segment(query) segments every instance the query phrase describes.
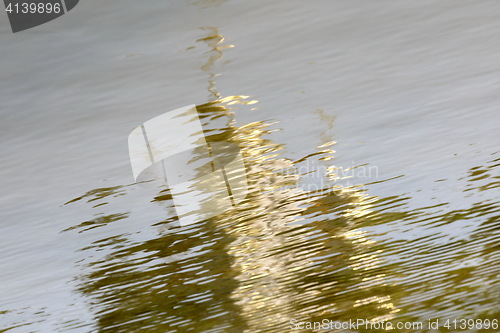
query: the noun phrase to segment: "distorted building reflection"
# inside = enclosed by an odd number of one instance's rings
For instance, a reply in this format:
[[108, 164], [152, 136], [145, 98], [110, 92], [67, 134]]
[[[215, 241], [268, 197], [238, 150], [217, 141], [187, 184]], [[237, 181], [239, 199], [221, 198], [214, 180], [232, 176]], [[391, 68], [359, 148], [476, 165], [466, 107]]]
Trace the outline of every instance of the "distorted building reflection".
[[[353, 221], [363, 215], [363, 195], [326, 188], [315, 191], [305, 191], [298, 186], [299, 175], [289, 171], [294, 168], [294, 162], [278, 156], [283, 146], [266, 138], [270, 131], [268, 124], [261, 121], [238, 127], [231, 125], [209, 131], [206, 141], [238, 144], [245, 159], [248, 184], [248, 196], [237, 207], [217, 216], [184, 228], [179, 226], [174, 216], [161, 222], [164, 231], [153, 238], [141, 243], [129, 244], [119, 237], [93, 243], [93, 250], [107, 252], [106, 256], [88, 265], [92, 272], [81, 278], [81, 291], [92, 299], [96, 307], [96, 317], [100, 331], [216, 331], [253, 332], [278, 331], [288, 328], [290, 320], [339, 320], [357, 317], [375, 320], [390, 320], [397, 309], [392, 298], [394, 287], [387, 283], [377, 254], [380, 250]], [[230, 104], [246, 103], [244, 97], [232, 97], [196, 107], [205, 126], [224, 117], [232, 124]], [[166, 190], [155, 197], [154, 201], [165, 206], [172, 205], [171, 194]], [[312, 154], [312, 158], [327, 155], [328, 150], [318, 155]], [[362, 211], [353, 215], [356, 208]], [[88, 222], [79, 227], [89, 227]]]

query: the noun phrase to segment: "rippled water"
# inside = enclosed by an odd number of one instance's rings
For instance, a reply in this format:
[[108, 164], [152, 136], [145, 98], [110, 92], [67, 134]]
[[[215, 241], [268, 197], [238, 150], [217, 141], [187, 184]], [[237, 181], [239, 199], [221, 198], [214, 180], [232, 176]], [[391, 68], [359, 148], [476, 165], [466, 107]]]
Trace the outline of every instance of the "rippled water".
[[[452, 1], [407, 3], [381, 2], [360, 4], [320, 1], [310, 6], [298, 1], [252, 2], [235, 0], [148, 4], [126, 1], [115, 3], [83, 2], [71, 14], [40, 28], [40, 33], [2, 34], [2, 56], [12, 65], [2, 71], [1, 127], [3, 188], [0, 233], [0, 332], [290, 332], [291, 320], [306, 322], [365, 320], [375, 323], [427, 323], [431, 319], [500, 319], [499, 217], [500, 157], [498, 146], [500, 45], [496, 41], [500, 4], [492, 1], [458, 4]], [[125, 138], [134, 127], [161, 113], [196, 102], [207, 140], [238, 145], [244, 157], [249, 190], [246, 199], [232, 210], [190, 226], [179, 226], [168, 187], [150, 188], [133, 183]], [[433, 331], [426, 326], [401, 332]], [[375, 329], [346, 329], [338, 331], [382, 331]], [[472, 328], [467, 331], [495, 331]]]

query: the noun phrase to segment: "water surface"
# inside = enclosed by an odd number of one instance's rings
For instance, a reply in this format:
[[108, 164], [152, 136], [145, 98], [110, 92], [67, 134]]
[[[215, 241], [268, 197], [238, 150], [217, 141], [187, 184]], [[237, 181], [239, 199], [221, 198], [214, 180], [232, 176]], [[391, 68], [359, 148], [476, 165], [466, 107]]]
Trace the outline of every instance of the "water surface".
[[[1, 101], [2, 182], [0, 240], [0, 330], [11, 332], [184, 332], [282, 332], [290, 329], [290, 320], [307, 321], [363, 319], [379, 322], [426, 322], [430, 319], [499, 319], [499, 221], [498, 78], [500, 45], [495, 41], [500, 24], [496, 18], [500, 5], [493, 0], [468, 3], [419, 1], [414, 3], [313, 1], [310, 6], [298, 1], [211, 1], [161, 2], [145, 5], [129, 0], [117, 2], [84, 1], [69, 14], [35, 30], [13, 35], [5, 28], [0, 35], [2, 40]], [[210, 140], [236, 143], [244, 154], [250, 191], [245, 201], [235, 209], [187, 228], [179, 226], [168, 188], [149, 189], [133, 183], [126, 143], [129, 132], [144, 121], [169, 110], [195, 102]]]

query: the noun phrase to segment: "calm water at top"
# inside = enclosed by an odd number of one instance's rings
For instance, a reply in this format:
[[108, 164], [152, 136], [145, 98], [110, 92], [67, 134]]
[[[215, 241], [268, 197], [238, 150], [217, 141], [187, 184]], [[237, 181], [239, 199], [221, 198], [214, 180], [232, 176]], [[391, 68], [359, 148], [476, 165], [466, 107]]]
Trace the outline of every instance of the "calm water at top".
[[[0, 198], [0, 332], [290, 332], [290, 322], [346, 321], [360, 319], [377, 323], [423, 323], [423, 327], [397, 330], [402, 332], [455, 331], [428, 328], [428, 321], [461, 319], [500, 320], [500, 199], [500, 94], [500, 3], [494, 0], [469, 2], [443, 1], [262, 1], [220, 0], [136, 2], [83, 0], [70, 14], [34, 29], [12, 35], [5, 14], [0, 15], [1, 69], [0, 125], [2, 194]], [[223, 214], [184, 228], [179, 225], [168, 188], [151, 189], [133, 183], [126, 138], [132, 129], [158, 114], [195, 103], [208, 139], [238, 144], [244, 156], [249, 192], [244, 202]], [[366, 328], [342, 330], [338, 332], [380, 331]], [[494, 331], [467, 326], [468, 332]]]

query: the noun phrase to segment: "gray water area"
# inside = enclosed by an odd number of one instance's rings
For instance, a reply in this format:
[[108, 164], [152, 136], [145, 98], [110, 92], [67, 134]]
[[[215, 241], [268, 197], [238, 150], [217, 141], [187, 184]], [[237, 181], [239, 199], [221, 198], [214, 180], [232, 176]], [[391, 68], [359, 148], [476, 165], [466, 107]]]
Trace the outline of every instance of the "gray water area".
[[[500, 319], [499, 253], [500, 115], [500, 3], [496, 1], [261, 1], [221, 0], [136, 2], [82, 0], [70, 13], [37, 28], [14, 34], [9, 30], [7, 14], [0, 14], [1, 69], [0, 74], [0, 175], [2, 191], [0, 198], [0, 332], [283, 332], [290, 329], [290, 320], [309, 321], [359, 319], [427, 323], [429, 319]], [[204, 127], [222, 133], [244, 148], [252, 187], [245, 208], [185, 229], [177, 226], [169, 194], [154, 192], [133, 183], [126, 138], [135, 127], [162, 113], [194, 103], [205, 116]], [[301, 160], [336, 170], [340, 179], [330, 179], [331, 192], [284, 191], [286, 177], [274, 176], [280, 165]], [[260, 193], [264, 183], [278, 190], [272, 196]], [[310, 181], [325, 185], [326, 174]], [[220, 125], [221, 118], [235, 121]]]

